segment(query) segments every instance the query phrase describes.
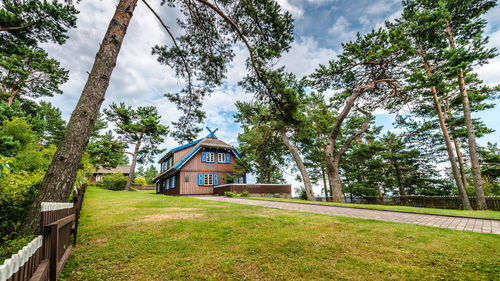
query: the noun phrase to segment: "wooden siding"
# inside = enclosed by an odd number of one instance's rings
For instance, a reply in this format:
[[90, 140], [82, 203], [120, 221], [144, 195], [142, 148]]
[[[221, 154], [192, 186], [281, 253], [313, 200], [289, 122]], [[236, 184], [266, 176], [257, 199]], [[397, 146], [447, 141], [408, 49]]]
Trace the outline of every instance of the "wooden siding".
[[[168, 195], [180, 195], [180, 191], [179, 184], [180, 180], [179, 173], [175, 175], [175, 188], [168, 189], [164, 188], [163, 190], [163, 194]], [[161, 181], [166, 181], [167, 179], [166, 177], [165, 179], [161, 179]]]
[[[180, 195], [203, 194], [213, 194], [214, 190], [213, 186], [198, 186], [198, 173], [214, 173], [218, 174], [218, 185], [227, 184], [226, 177], [230, 174], [236, 173], [233, 164], [237, 164], [236, 158], [234, 154], [227, 150], [221, 150], [202, 148], [187, 162], [184, 165], [181, 169], [179, 178], [180, 180]], [[215, 163], [207, 163], [201, 162], [201, 151], [211, 151], [215, 152]], [[231, 163], [218, 163], [217, 153], [219, 152], [230, 153]], [[185, 181], [185, 176], [189, 177], [189, 182]]]
[[[191, 159], [186, 163], [184, 165], [181, 169], [184, 172], [203, 172], [210, 173], [208, 172], [217, 173], [234, 173], [235, 169], [232, 164], [237, 164], [236, 158], [234, 154], [227, 150], [218, 150], [212, 149], [202, 148], [194, 155], [193, 155]], [[201, 151], [210, 151], [215, 152], [215, 163], [205, 163], [201, 162]], [[230, 153], [231, 163], [217, 163], [217, 153], [219, 152]]]
[[[208, 194], [214, 194], [214, 186], [198, 186], [198, 173], [205, 173], [201, 171], [199, 172], [180, 172], [180, 178], [181, 182], [180, 183], [181, 191], [180, 195]], [[227, 184], [226, 178], [229, 173], [218, 173], [218, 181], [219, 185]], [[190, 179], [187, 183], [185, 180], [186, 176]]]
[[240, 193], [246, 190], [251, 194], [265, 194], [278, 193], [291, 194], [291, 184], [226, 184], [228, 185], [218, 186], [214, 189], [214, 194], [224, 195], [224, 192], [233, 192]]
[[188, 154], [197, 146], [195, 145], [188, 147], [181, 150], [177, 151], [173, 153], [173, 164], [174, 166]]

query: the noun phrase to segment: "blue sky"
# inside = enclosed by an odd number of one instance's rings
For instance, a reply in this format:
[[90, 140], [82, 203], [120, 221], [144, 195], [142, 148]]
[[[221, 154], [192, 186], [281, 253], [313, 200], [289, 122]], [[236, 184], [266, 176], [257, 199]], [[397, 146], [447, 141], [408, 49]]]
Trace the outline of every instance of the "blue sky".
[[[341, 51], [341, 43], [354, 39], [357, 33], [363, 34], [382, 25], [384, 21], [396, 19], [401, 14], [401, 2], [393, 0], [362, 0], [358, 1], [338, 0], [278, 0], [284, 9], [292, 13], [295, 20], [295, 40], [289, 53], [285, 54], [279, 63], [300, 77], [313, 72], [317, 65], [326, 63]], [[139, 1], [121, 50], [116, 67], [112, 75], [103, 108], [114, 102], [123, 101], [132, 106], [157, 106], [165, 125], [177, 120], [180, 114], [163, 95], [166, 92], [174, 92], [182, 88], [184, 81], [177, 79], [172, 70], [159, 64], [151, 54], [151, 47], [157, 44], [170, 43], [159, 24], [145, 7], [143, 3]], [[62, 87], [64, 94], [46, 99], [62, 109], [64, 119], [68, 119], [77, 102], [87, 78], [100, 43], [115, 9], [117, 1], [106, 1], [86, 0], [77, 4], [79, 11], [78, 28], [70, 31], [70, 40], [63, 46], [49, 44], [45, 46], [51, 56], [59, 60], [66, 69], [70, 70], [70, 80]], [[203, 108], [207, 113], [207, 125], [212, 128], [219, 128], [218, 137], [234, 145], [237, 145], [237, 135], [241, 130], [233, 117], [236, 101], [247, 101], [252, 98], [236, 85], [245, 74], [245, 61], [248, 52], [240, 46], [235, 46], [236, 56], [229, 69], [226, 83], [205, 100]], [[488, 126], [497, 131], [478, 141], [483, 144], [487, 141], [500, 142], [500, 107], [473, 116], [482, 118]], [[488, 21], [487, 35], [491, 37], [489, 45], [500, 49], [500, 8], [495, 8], [485, 16]], [[476, 70], [487, 85], [500, 84], [499, 70], [500, 58], [495, 58], [490, 64]], [[171, 26], [174, 33], [178, 33], [175, 23], [176, 11], [160, 6], [158, 1], [150, 1], [166, 23]], [[392, 129], [393, 116], [379, 111], [375, 121], [386, 130]], [[170, 149], [178, 145], [169, 136], [162, 147]], [[209, 132], [203, 131], [203, 136]]]

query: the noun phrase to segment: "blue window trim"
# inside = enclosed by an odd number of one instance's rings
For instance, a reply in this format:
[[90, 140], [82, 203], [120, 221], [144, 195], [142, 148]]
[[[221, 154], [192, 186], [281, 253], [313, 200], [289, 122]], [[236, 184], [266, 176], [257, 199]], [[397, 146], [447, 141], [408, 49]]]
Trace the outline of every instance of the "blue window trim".
[[[219, 175], [216, 173], [198, 173], [198, 186], [217, 186], [218, 184]], [[210, 185], [205, 185], [204, 183], [205, 175], [212, 175], [212, 184]]]
[[[215, 155], [216, 157], [216, 152], [209, 150], [205, 151], [202, 151], [202, 157], [201, 162], [204, 163], [217, 163], [215, 157], [216, 159]], [[205, 156], [205, 160], [204, 162], [203, 157], [204, 159], [203, 154], [207, 155], [207, 153], [212, 153], [214, 154], [214, 158], [212, 159], [215, 160], [210, 162], [206, 160], [207, 156]]]

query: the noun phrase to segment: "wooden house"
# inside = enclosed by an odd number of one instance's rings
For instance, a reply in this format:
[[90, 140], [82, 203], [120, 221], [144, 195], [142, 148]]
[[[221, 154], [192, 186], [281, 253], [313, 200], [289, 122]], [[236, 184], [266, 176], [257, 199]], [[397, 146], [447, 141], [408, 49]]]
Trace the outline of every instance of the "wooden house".
[[215, 130], [206, 137], [173, 149], [168, 152], [159, 160], [160, 166], [160, 174], [154, 179], [157, 194], [176, 195], [190, 195], [213, 194], [215, 186], [223, 185], [232, 183], [239, 184], [246, 184], [246, 175], [242, 174], [236, 177], [236, 172], [235, 164], [238, 164], [240, 156], [236, 149], [232, 146], [216, 138]]
[[120, 173], [128, 177], [130, 173], [130, 165], [119, 165], [115, 168], [112, 168], [108, 169], [100, 168], [96, 171], [93, 174], [91, 178], [90, 183], [94, 185], [98, 183], [97, 182], [101, 180], [104, 175], [112, 174], [116, 173]]

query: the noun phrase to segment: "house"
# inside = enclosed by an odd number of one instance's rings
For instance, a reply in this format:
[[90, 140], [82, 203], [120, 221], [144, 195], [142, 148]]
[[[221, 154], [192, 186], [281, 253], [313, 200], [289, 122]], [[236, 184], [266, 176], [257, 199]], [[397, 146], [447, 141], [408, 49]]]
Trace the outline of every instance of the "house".
[[209, 128], [210, 134], [206, 137], [173, 149], [168, 152], [159, 160], [160, 168], [160, 174], [154, 179], [157, 193], [161, 193], [169, 195], [189, 195], [210, 194], [214, 194], [214, 187], [230, 183], [242, 184], [246, 184], [246, 174], [237, 173], [236, 167], [239, 163], [240, 156], [236, 149], [232, 146], [219, 139], [214, 135], [217, 129], [211, 132]]
[[207, 128], [211, 132], [208, 136], [185, 145], [173, 149], [168, 152], [159, 160], [160, 168], [160, 174], [153, 180], [156, 184], [156, 193], [170, 195], [224, 195], [224, 192], [236, 192], [240, 193], [246, 190], [253, 196], [261, 196], [291, 198], [291, 185], [287, 184], [247, 184], [247, 175], [241, 171], [236, 171], [241, 157], [237, 150], [232, 146], [219, 139], [214, 135], [217, 130], [212, 131]]
[[96, 171], [94, 173], [91, 178], [90, 183], [94, 185], [99, 181], [101, 180], [103, 175], [118, 173], [122, 173], [123, 175], [128, 177], [130, 173], [130, 165], [119, 165], [115, 168], [108, 169], [100, 168]]

